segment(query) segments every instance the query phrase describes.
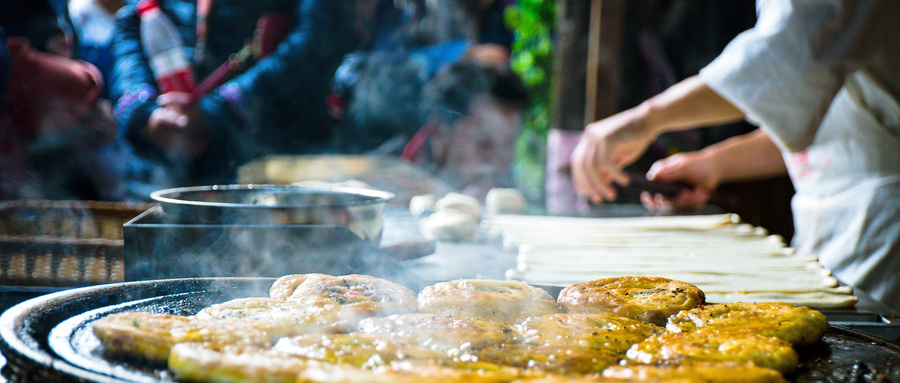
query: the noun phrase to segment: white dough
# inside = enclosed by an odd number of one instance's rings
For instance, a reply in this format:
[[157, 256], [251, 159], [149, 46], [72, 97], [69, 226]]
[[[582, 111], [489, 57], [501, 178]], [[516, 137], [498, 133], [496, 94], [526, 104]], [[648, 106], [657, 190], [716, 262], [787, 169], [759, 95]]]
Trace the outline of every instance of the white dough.
[[515, 214], [524, 212], [527, 202], [524, 195], [520, 190], [513, 188], [493, 188], [488, 191], [485, 200], [485, 205], [486, 211], [490, 214]]
[[418, 195], [411, 197], [409, 204], [410, 212], [415, 216], [419, 216], [423, 214], [428, 211], [431, 211], [435, 209], [435, 205], [436, 197], [432, 194], [427, 194], [423, 195]]
[[423, 218], [419, 221], [419, 229], [425, 238], [431, 240], [438, 240], [455, 241], [469, 239], [474, 235], [478, 226], [478, 222], [477, 218], [467, 213], [454, 209], [439, 209], [434, 213], [427, 217]]
[[459, 211], [469, 215], [477, 220], [481, 212], [481, 205], [477, 198], [458, 193], [451, 192], [436, 201], [435, 206], [435, 210], [438, 211], [451, 209]]

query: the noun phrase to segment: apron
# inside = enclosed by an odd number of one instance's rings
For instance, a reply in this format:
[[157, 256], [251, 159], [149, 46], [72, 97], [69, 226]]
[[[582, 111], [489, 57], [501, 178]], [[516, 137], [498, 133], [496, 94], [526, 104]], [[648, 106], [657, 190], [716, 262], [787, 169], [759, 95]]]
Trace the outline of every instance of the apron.
[[859, 71], [850, 76], [832, 104], [811, 146], [805, 151], [785, 154], [786, 164], [797, 192], [792, 201], [796, 232], [793, 245], [799, 253], [817, 255], [822, 266], [831, 269], [835, 278], [896, 309], [900, 309], [900, 103], [866, 71]]

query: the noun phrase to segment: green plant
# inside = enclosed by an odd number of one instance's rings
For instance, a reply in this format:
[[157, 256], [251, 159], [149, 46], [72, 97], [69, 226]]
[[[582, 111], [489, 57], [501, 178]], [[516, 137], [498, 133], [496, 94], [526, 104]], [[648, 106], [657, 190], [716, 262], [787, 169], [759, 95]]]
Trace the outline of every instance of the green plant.
[[505, 10], [505, 23], [513, 32], [514, 39], [511, 49], [511, 69], [522, 78], [529, 91], [530, 105], [523, 115], [523, 128], [516, 145], [516, 163], [514, 175], [520, 187], [532, 201], [543, 198], [546, 138], [550, 128], [551, 108], [553, 97], [551, 82], [552, 76], [553, 31], [555, 24], [556, 0], [519, 0]]

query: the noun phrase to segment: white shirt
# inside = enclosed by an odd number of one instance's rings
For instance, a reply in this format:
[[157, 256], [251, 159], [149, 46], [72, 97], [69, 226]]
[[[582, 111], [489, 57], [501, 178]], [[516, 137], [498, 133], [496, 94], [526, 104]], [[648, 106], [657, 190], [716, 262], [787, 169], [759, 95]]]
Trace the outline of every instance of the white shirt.
[[78, 35], [79, 40], [90, 45], [103, 46], [108, 46], [111, 42], [115, 32], [115, 15], [111, 14], [93, 0], [71, 0], [68, 4], [69, 16], [73, 24], [73, 28]]
[[799, 253], [814, 254], [838, 279], [895, 308], [900, 310], [900, 102], [900, 29], [896, 23], [900, 16], [900, 0], [759, 0], [759, 20], [754, 28], [738, 36], [700, 75], [709, 86], [744, 112], [749, 121], [759, 125], [782, 149], [788, 169], [797, 192], [792, 201], [796, 232], [793, 244]]
[[849, 74], [865, 67], [895, 95], [900, 94], [900, 5], [898, 0], [757, 0], [759, 16], [756, 26], [736, 37], [715, 60], [699, 73], [707, 84], [746, 113], [749, 121], [766, 129], [786, 149], [793, 152], [805, 149], [811, 142], [829, 107]]

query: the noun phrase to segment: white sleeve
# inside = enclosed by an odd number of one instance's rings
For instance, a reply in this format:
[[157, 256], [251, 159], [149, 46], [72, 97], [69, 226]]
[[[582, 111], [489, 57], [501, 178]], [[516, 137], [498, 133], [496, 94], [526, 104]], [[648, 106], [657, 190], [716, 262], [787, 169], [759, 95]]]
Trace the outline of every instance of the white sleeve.
[[784, 148], [792, 152], [804, 150], [811, 142], [834, 97], [843, 85], [845, 77], [862, 66], [878, 49], [879, 33], [896, 33], [888, 16], [896, 8], [896, 0], [758, 0], [759, 18], [754, 27], [735, 38], [715, 60], [700, 72], [700, 76], [710, 87], [744, 112], [750, 122], [763, 127]]

